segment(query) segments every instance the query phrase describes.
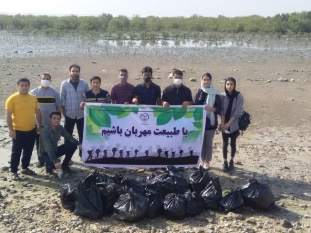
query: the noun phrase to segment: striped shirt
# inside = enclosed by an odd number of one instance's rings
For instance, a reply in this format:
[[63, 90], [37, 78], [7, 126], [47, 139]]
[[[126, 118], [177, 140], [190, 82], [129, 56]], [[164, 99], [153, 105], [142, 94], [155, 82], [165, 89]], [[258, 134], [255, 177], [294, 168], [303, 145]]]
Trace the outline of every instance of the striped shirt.
[[111, 97], [108, 91], [101, 89], [100, 88], [100, 92], [96, 94], [94, 94], [92, 90], [87, 91], [83, 96], [84, 96], [85, 102], [90, 102], [107, 103], [111, 103]]
[[80, 79], [76, 90], [73, 85], [71, 83], [69, 77], [69, 79], [62, 82], [61, 87], [60, 95], [61, 99], [61, 104], [64, 108], [65, 106], [66, 116], [72, 119], [80, 119], [84, 117], [84, 113], [82, 109], [80, 107], [80, 103], [84, 101], [84, 97], [83, 96], [86, 92], [90, 90], [88, 84], [85, 80]]
[[47, 89], [42, 89], [41, 86], [38, 87], [30, 91], [32, 95], [36, 96], [38, 102], [42, 117], [42, 126], [49, 124], [50, 114], [52, 112], [57, 110], [58, 109], [56, 108], [61, 106], [60, 99], [60, 95], [58, 91], [51, 87]]
[[127, 83], [124, 85], [123, 86], [120, 82], [119, 84], [114, 85], [111, 90], [111, 97], [112, 101], [116, 101], [116, 104], [123, 104], [126, 102], [131, 103], [132, 100], [134, 96], [134, 85]]

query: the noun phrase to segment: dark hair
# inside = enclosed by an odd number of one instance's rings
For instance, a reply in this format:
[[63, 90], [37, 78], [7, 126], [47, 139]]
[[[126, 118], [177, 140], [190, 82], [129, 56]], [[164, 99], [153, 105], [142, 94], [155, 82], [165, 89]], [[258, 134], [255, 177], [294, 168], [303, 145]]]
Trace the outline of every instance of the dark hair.
[[71, 66], [70, 64], [69, 70], [70, 72], [73, 67], [75, 68], [78, 68], [80, 72], [81, 69], [79, 65], [77, 64], [72, 64]]
[[180, 70], [177, 69], [173, 71], [173, 75], [175, 75], [175, 74], [183, 76], [183, 72]]
[[202, 80], [204, 76], [206, 76], [210, 78], [212, 81], [212, 75], [208, 72], [206, 72], [202, 74], [201, 78]]
[[229, 77], [225, 79], [225, 91], [226, 89], [226, 85], [227, 81], [232, 81], [234, 84], [234, 89], [232, 90], [235, 90], [236, 86], [236, 81], [233, 77]]
[[127, 74], [128, 74], [128, 70], [123, 68], [119, 70], [119, 72], [123, 72]]
[[61, 117], [61, 113], [58, 111], [54, 111], [50, 113], [50, 117], [51, 119], [53, 115], [57, 115]]
[[48, 76], [51, 80], [51, 75], [49, 73], [45, 72], [41, 74], [41, 78], [43, 76]]
[[151, 73], [152, 75], [153, 71], [152, 68], [148, 66], [144, 67], [142, 70], [142, 74], [145, 73]]
[[21, 78], [17, 81], [17, 85], [21, 84], [19, 83], [22, 82], [27, 82], [30, 86], [30, 80], [27, 78]]
[[98, 76], [93, 76], [92, 78], [91, 76], [90, 83], [92, 83], [92, 81], [97, 80], [99, 80], [100, 84], [101, 82], [101, 78]]

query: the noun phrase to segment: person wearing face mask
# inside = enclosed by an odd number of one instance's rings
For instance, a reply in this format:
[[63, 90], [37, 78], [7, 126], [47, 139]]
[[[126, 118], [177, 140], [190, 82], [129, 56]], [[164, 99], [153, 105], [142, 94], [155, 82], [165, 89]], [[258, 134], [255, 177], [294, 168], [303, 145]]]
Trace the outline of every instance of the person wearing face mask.
[[[58, 91], [51, 87], [50, 88], [51, 80], [51, 75], [48, 73], [42, 73], [40, 77], [40, 86], [30, 91], [30, 94], [36, 96], [38, 102], [42, 117], [42, 123], [41, 128], [49, 124], [50, 117], [49, 117], [51, 112], [56, 111], [57, 111], [61, 112], [61, 108], [60, 95]], [[45, 165], [44, 164], [40, 159], [38, 154], [38, 158], [37, 167], [42, 167]], [[39, 133], [36, 138], [36, 146], [37, 152], [38, 152], [39, 146]]]
[[139, 105], [161, 105], [161, 87], [152, 82], [152, 75], [153, 71], [151, 67], [147, 66], [142, 69], [142, 74], [144, 82], [145, 83], [139, 84], [137, 85], [134, 90], [134, 98], [132, 99], [132, 103]]
[[184, 108], [188, 107], [188, 105], [192, 105], [193, 103], [192, 94], [190, 88], [189, 88], [182, 84], [183, 78], [183, 72], [179, 70], [174, 70], [173, 75], [173, 84], [170, 85], [163, 90], [162, 101], [163, 108], [164, 107], [170, 107], [170, 105], [181, 105], [183, 109]]
[[111, 92], [111, 103], [114, 104], [127, 104], [131, 103], [132, 99], [134, 96], [134, 85], [131, 84], [127, 82], [128, 78], [128, 73], [127, 69], [120, 69], [119, 72], [119, 78], [120, 82], [112, 87]]
[[213, 145], [213, 141], [214, 135], [218, 125], [217, 115], [220, 115], [221, 109], [221, 105], [220, 92], [213, 86], [212, 77], [210, 73], [207, 72], [202, 74], [201, 79], [201, 88], [197, 92], [194, 98], [195, 105], [205, 105], [204, 109], [206, 110], [206, 119], [205, 130], [202, 149], [201, 156], [201, 166], [206, 170], [210, 168], [210, 162], [212, 159]]

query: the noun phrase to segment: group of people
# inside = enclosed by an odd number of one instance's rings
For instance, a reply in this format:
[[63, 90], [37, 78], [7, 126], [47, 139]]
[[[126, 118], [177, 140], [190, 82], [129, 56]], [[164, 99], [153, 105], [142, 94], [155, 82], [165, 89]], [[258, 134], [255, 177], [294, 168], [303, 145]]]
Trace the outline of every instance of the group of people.
[[[47, 174], [55, 175], [53, 169], [59, 169], [66, 173], [73, 173], [69, 166], [72, 157], [78, 146], [81, 157], [82, 149], [84, 114], [83, 110], [86, 102], [121, 104], [152, 105], [161, 105], [166, 108], [176, 104], [184, 108], [190, 105], [205, 105], [206, 115], [206, 124], [201, 159], [201, 164], [205, 169], [209, 169], [213, 148], [213, 138], [218, 125], [218, 114], [222, 120], [218, 129], [222, 132], [223, 144], [224, 172], [234, 169], [234, 157], [236, 149], [236, 140], [239, 135], [238, 121], [243, 111], [243, 96], [235, 90], [236, 80], [231, 77], [226, 79], [224, 93], [220, 93], [212, 84], [213, 79], [211, 73], [204, 73], [201, 77], [201, 85], [193, 100], [191, 90], [183, 84], [183, 72], [179, 70], [173, 70], [173, 83], [164, 89], [161, 97], [161, 88], [152, 81], [153, 71], [151, 67], [147, 66], [142, 69], [143, 83], [134, 86], [128, 82], [128, 71], [124, 69], [119, 69], [119, 78], [120, 82], [113, 86], [110, 93], [101, 88], [101, 77], [93, 76], [90, 80], [90, 88], [86, 81], [80, 78], [80, 65], [74, 64], [69, 67], [69, 79], [62, 82], [60, 92], [51, 87], [51, 74], [43, 73], [40, 78], [40, 86], [30, 91], [30, 81], [26, 78], [19, 79], [17, 83], [18, 92], [10, 96], [6, 102], [6, 119], [9, 131], [9, 135], [12, 139], [11, 170], [13, 180], [20, 180], [18, 173], [18, 167], [21, 159], [22, 168], [21, 173], [27, 175], [37, 174], [29, 168], [30, 161], [35, 142], [38, 156], [37, 168], [45, 166]], [[227, 160], [227, 150], [229, 139], [231, 139], [231, 158], [229, 164]], [[76, 140], [72, 135], [76, 124], [79, 140]], [[66, 142], [59, 146], [58, 142], [62, 135]], [[64, 128], [60, 123], [62, 113], [65, 118]], [[65, 154], [62, 164], [59, 158]]]

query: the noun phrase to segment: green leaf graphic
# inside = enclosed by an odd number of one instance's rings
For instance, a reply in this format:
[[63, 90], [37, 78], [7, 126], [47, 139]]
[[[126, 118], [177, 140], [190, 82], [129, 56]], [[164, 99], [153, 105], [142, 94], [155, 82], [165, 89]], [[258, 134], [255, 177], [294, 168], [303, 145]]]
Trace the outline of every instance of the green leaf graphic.
[[187, 118], [188, 119], [193, 117], [193, 111], [190, 111], [185, 114], [185, 118]]
[[124, 112], [116, 117], [119, 118], [117, 119], [128, 117], [126, 116], [130, 115], [131, 111], [127, 111], [125, 112]]
[[168, 123], [172, 118], [173, 115], [172, 112], [163, 112], [165, 113], [161, 113], [157, 118], [157, 125], [164, 125]]
[[108, 114], [112, 115], [117, 116], [123, 113], [123, 111], [121, 107], [115, 106], [103, 106], [103, 108]]
[[90, 142], [104, 142], [108, 140], [110, 138], [106, 136], [101, 136], [101, 133], [95, 133], [93, 132], [94, 128], [93, 129], [94, 125], [87, 125], [86, 128], [86, 140]]
[[188, 136], [183, 138], [183, 142], [186, 143], [192, 143], [196, 141], [199, 135], [199, 131], [197, 130], [195, 131], [190, 131], [188, 134]]
[[193, 116], [195, 120], [196, 121], [200, 121], [198, 120], [202, 119], [203, 113], [203, 108], [196, 108], [194, 111]]
[[92, 108], [90, 108], [89, 111], [89, 115], [88, 115], [90, 119], [95, 125], [103, 127], [110, 127], [111, 125], [111, 121], [110, 117], [106, 112], [101, 109], [102, 110], [96, 110]]
[[202, 123], [200, 122], [193, 122], [193, 124], [196, 128], [201, 129], [202, 127]]
[[152, 107], [153, 111], [153, 112], [154, 117], [158, 117], [161, 113], [168, 112], [169, 112], [173, 109], [169, 108], [157, 107]]
[[187, 111], [187, 109], [185, 108], [173, 108], [173, 116], [174, 120], [177, 120], [185, 116], [185, 115]]

